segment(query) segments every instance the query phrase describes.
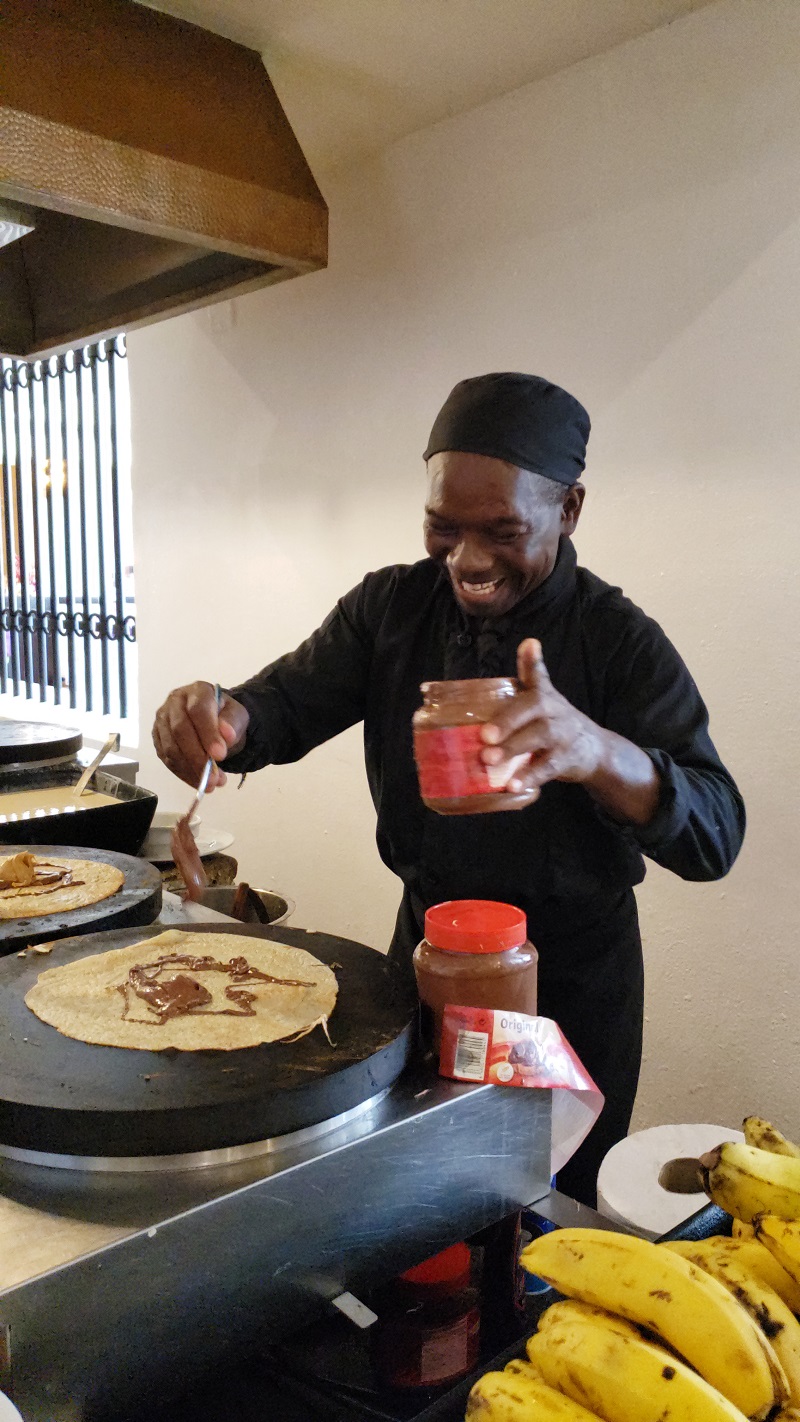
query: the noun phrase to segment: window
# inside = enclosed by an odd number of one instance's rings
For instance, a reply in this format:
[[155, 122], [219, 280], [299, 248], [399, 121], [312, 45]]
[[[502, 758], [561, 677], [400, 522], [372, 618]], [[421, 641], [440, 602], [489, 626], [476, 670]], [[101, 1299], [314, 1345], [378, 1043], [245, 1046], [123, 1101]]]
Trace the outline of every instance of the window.
[[122, 335], [70, 351], [44, 362], [2, 359], [0, 394], [0, 714], [77, 725], [86, 733], [100, 735], [119, 728], [130, 745], [137, 740], [136, 616], [134, 590], [130, 469], [130, 424], [125, 339]]

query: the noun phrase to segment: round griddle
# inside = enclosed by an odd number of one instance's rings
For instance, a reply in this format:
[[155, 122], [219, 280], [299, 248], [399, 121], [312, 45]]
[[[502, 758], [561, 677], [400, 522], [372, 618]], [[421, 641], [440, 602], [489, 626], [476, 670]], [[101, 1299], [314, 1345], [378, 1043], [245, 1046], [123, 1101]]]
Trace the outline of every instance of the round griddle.
[[[125, 876], [121, 889], [114, 895], [84, 908], [34, 917], [0, 921], [0, 955], [15, 953], [31, 945], [79, 933], [89, 933], [102, 928], [112, 929], [153, 923], [161, 910], [162, 894], [162, 879], [156, 867], [140, 858], [98, 849], [36, 844], [32, 849], [37, 857], [59, 861], [78, 859], [107, 863], [119, 869]], [[0, 860], [25, 851], [28, 846], [3, 841], [0, 845]], [[39, 965], [47, 965], [50, 959], [36, 954]]]
[[356, 942], [306, 930], [217, 923], [191, 926], [190, 931], [219, 933], [221, 956], [235, 953], [234, 935], [255, 936], [303, 948], [335, 969], [340, 991], [329, 1024], [332, 1047], [319, 1027], [295, 1043], [276, 1042], [237, 1051], [182, 1052], [170, 1049], [154, 1052], [89, 1045], [66, 1037], [38, 1019], [24, 1004], [24, 997], [42, 970], [151, 937], [164, 929], [121, 930], [60, 941], [47, 957], [32, 954], [0, 960], [0, 1143], [20, 1149], [81, 1156], [145, 1156], [190, 1153], [260, 1141], [316, 1125], [361, 1104], [393, 1083], [402, 1071], [414, 1043], [417, 995], [384, 955]]
[[80, 731], [34, 722], [0, 720], [0, 767], [30, 763], [56, 762], [75, 756], [82, 747], [82, 735]]

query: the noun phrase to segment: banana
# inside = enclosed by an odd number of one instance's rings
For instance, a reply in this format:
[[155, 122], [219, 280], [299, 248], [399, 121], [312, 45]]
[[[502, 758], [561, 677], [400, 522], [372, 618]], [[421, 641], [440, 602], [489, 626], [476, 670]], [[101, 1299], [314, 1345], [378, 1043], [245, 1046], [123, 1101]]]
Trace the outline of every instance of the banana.
[[726, 1253], [717, 1247], [704, 1248], [690, 1242], [678, 1241], [665, 1246], [702, 1268], [726, 1287], [733, 1296], [747, 1311], [769, 1339], [786, 1374], [789, 1385], [789, 1404], [800, 1404], [800, 1323], [777, 1293], [747, 1269], [734, 1249]]
[[770, 1252], [777, 1261], [792, 1277], [800, 1286], [800, 1220], [788, 1221], [767, 1214], [755, 1217], [754, 1224], [757, 1238]]
[[776, 1154], [736, 1142], [726, 1142], [702, 1158], [704, 1169], [704, 1187], [711, 1200], [737, 1218], [750, 1223], [756, 1214], [774, 1214], [786, 1220], [800, 1220], [800, 1159]]
[[763, 1418], [775, 1404], [788, 1400], [787, 1379], [772, 1347], [747, 1313], [735, 1301], [722, 1284], [672, 1251], [638, 1237], [604, 1230], [566, 1228], [539, 1237], [521, 1252], [522, 1267], [540, 1276], [564, 1294], [637, 1323], [659, 1336], [748, 1417]]
[[774, 1290], [793, 1314], [800, 1314], [800, 1286], [764, 1245], [758, 1242], [754, 1236], [748, 1239], [737, 1239], [720, 1236], [714, 1236], [697, 1242], [685, 1241], [672, 1241], [669, 1246], [686, 1258], [692, 1258], [693, 1252], [699, 1255], [710, 1256], [730, 1261], [750, 1274], [761, 1283]]
[[578, 1402], [554, 1389], [539, 1378], [538, 1371], [529, 1363], [520, 1362], [518, 1367], [529, 1369], [528, 1375], [518, 1372], [489, 1372], [479, 1379], [470, 1392], [466, 1407], [465, 1422], [598, 1422], [597, 1417]]
[[789, 1140], [776, 1128], [770, 1122], [755, 1116], [748, 1116], [743, 1123], [743, 1128], [746, 1144], [779, 1155], [795, 1158], [800, 1158], [800, 1147]]
[[538, 1332], [528, 1340], [526, 1348], [548, 1383], [590, 1407], [607, 1422], [693, 1422], [743, 1422], [743, 1415], [730, 1401], [674, 1355], [641, 1337], [632, 1326], [585, 1304], [570, 1301], [553, 1304], [540, 1319]]
[[747, 1224], [735, 1218], [732, 1221], [732, 1237], [736, 1240], [750, 1240], [755, 1238], [755, 1233], [751, 1224]]
[[507, 1374], [525, 1377], [529, 1379], [537, 1380], [541, 1381], [541, 1375], [528, 1359], [513, 1358], [505, 1365], [504, 1372]]

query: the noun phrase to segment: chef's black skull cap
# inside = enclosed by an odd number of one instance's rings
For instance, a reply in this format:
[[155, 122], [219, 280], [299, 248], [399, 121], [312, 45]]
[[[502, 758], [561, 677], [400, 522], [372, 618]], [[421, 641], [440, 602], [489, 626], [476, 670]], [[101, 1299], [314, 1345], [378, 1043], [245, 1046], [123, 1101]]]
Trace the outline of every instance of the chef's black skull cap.
[[443, 450], [474, 453], [496, 458], [568, 486], [577, 482], [585, 466], [586, 446], [590, 430], [590, 418], [581, 403], [560, 387], [540, 377], [521, 373], [505, 372], [487, 374], [463, 380], [454, 387], [435, 420], [424, 456], [425, 461]]

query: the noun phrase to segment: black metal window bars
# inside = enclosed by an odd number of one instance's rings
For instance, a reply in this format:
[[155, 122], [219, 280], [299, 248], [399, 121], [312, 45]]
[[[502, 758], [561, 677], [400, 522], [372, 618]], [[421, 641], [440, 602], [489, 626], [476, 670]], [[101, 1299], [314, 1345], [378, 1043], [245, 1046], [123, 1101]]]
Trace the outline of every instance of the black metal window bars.
[[135, 712], [134, 694], [136, 629], [130, 511], [127, 380], [120, 367], [127, 354], [122, 334], [43, 361], [26, 362], [3, 358], [0, 362], [0, 454], [2, 458], [0, 508], [0, 692], [124, 719]]

